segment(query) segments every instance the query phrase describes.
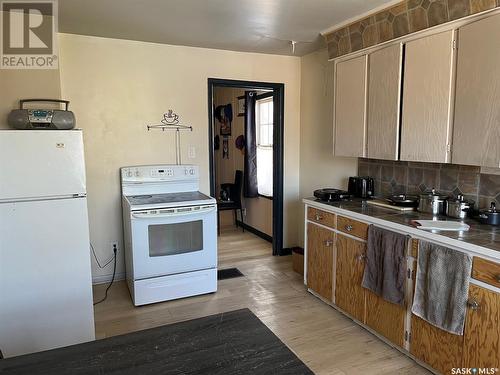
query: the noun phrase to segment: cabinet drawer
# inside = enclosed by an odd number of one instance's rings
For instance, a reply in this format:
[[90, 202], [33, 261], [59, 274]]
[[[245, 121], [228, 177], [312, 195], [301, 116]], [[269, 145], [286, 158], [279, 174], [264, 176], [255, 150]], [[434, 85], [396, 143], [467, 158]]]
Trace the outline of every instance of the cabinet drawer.
[[331, 228], [335, 228], [335, 214], [329, 213], [315, 208], [309, 207], [308, 208], [308, 212], [307, 214], [308, 220], [327, 226]]
[[496, 287], [500, 287], [500, 264], [480, 258], [474, 256], [473, 261], [472, 277], [473, 278], [487, 283]]
[[368, 224], [357, 221], [346, 217], [338, 216], [338, 230], [343, 232], [366, 240], [367, 238]]

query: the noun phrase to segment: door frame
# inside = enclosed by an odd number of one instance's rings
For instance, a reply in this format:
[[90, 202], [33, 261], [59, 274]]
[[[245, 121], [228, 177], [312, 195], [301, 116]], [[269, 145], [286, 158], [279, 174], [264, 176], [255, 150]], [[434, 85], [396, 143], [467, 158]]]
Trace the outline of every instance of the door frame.
[[215, 87], [241, 88], [251, 90], [272, 90], [274, 95], [274, 108], [279, 110], [273, 113], [274, 121], [273, 140], [273, 211], [272, 246], [273, 250], [272, 254], [276, 256], [289, 254], [283, 247], [283, 191], [284, 169], [284, 83], [278, 83], [236, 80], [213, 78], [208, 78], [208, 104], [209, 150], [210, 186], [210, 194], [215, 197], [215, 177], [214, 144], [215, 129], [213, 109], [214, 91]]

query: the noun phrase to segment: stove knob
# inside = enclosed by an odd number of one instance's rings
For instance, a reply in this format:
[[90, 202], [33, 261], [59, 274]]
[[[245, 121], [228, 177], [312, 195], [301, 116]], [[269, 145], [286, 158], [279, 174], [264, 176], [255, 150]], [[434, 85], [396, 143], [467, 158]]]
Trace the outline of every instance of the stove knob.
[[132, 175], [132, 171], [128, 171], [126, 175], [128, 176], [126, 177], [132, 177], [133, 173]]
[[135, 172], [135, 176], [138, 177], [140, 176], [140, 173], [137, 169]]
[[189, 173], [192, 175], [196, 174], [195, 173], [194, 169], [190, 169]]

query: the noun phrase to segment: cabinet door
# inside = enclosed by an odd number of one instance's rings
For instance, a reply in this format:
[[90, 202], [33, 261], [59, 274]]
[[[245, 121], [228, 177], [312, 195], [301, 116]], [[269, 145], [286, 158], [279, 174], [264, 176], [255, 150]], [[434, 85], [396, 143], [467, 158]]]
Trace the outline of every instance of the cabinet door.
[[399, 132], [400, 99], [401, 89], [402, 51], [402, 44], [397, 44], [375, 52], [369, 55], [368, 111], [367, 124], [367, 156], [371, 158], [393, 160], [398, 160]]
[[412, 314], [411, 325], [411, 332], [410, 351], [415, 357], [428, 364], [433, 368], [444, 374], [449, 374], [452, 368], [461, 367], [463, 350], [464, 336], [454, 335], [438, 328], [428, 323], [424, 320]]
[[364, 269], [364, 258], [366, 254], [366, 243], [338, 234], [336, 244], [336, 276], [335, 299], [335, 304], [343, 310], [361, 322], [365, 323], [365, 289], [361, 286]]
[[335, 64], [336, 65], [335, 86], [335, 111], [334, 152], [335, 156], [360, 157], [364, 157], [366, 146], [365, 142], [366, 136], [366, 88], [367, 56], [363, 56]]
[[404, 347], [405, 318], [406, 314], [406, 306], [397, 305], [386, 301], [377, 295], [367, 290], [366, 293], [366, 325], [385, 337], [392, 342], [400, 347]]
[[454, 38], [454, 31], [449, 31], [406, 43], [405, 58], [401, 146], [401, 160], [443, 163], [450, 162], [452, 115], [452, 106], [454, 58], [453, 42]]
[[465, 330], [464, 363], [463, 367], [482, 368], [497, 368], [500, 363], [500, 294], [471, 284], [469, 291], [469, 306], [467, 314]]
[[500, 14], [460, 27], [459, 34], [455, 112], [452, 159], [453, 163], [496, 167], [500, 167], [500, 50], [499, 46], [500, 24]]
[[333, 258], [334, 236], [334, 232], [328, 230], [313, 224], [308, 224], [307, 235], [307, 286], [312, 290], [327, 300], [332, 300], [333, 270]]

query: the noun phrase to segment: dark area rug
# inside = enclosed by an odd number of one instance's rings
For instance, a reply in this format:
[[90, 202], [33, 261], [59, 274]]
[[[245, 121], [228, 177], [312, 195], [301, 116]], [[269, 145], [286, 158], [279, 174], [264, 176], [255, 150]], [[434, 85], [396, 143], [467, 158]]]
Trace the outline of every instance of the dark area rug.
[[236, 268], [229, 268], [227, 269], [218, 270], [217, 275], [217, 279], [220, 280], [228, 279], [233, 278], [245, 276]]
[[221, 374], [314, 374], [310, 369], [302, 362], [247, 308], [230, 312], [127, 334], [96, 341], [48, 351], [0, 360], [0, 371], [1, 375], [26, 374], [56, 374], [60, 375], [97, 374]]

